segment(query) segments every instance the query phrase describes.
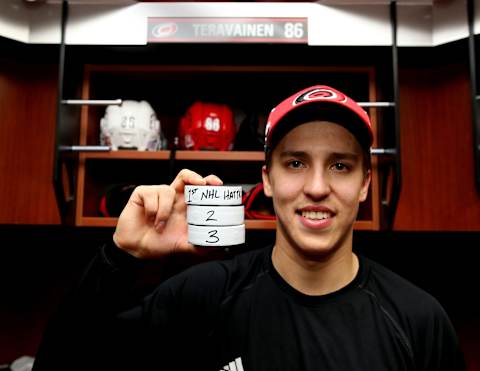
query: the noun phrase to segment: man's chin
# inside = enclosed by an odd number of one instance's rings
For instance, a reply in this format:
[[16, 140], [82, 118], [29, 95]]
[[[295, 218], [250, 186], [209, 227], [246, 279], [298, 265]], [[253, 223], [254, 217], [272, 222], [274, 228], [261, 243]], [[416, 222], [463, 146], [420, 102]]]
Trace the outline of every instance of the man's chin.
[[334, 244], [333, 244], [328, 241], [315, 241], [301, 241], [304, 242], [298, 245], [300, 252], [305, 258], [310, 260], [321, 261], [326, 260], [332, 255], [335, 250]]

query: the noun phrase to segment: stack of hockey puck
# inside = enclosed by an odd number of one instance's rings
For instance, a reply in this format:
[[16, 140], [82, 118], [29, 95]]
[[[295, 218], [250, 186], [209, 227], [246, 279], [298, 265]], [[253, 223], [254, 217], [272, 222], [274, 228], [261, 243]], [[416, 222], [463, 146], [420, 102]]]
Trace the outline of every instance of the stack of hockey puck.
[[202, 186], [186, 185], [184, 191], [185, 201], [187, 206], [188, 239], [191, 244], [198, 246], [211, 246], [215, 247], [239, 245], [245, 243], [244, 207], [242, 204], [242, 186]]

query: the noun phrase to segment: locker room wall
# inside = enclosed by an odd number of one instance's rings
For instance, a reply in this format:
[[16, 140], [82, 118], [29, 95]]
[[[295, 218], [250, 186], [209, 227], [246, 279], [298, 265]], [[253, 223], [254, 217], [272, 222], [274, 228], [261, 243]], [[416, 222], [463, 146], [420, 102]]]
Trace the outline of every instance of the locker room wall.
[[[401, 127], [403, 184], [394, 232], [356, 232], [358, 251], [378, 260], [434, 294], [446, 308], [458, 330], [469, 366], [469, 371], [480, 370], [479, 342], [480, 324], [479, 303], [475, 296], [477, 277], [474, 257], [480, 241], [480, 199], [474, 188], [473, 173], [471, 115], [466, 44], [462, 41], [435, 48], [400, 49]], [[34, 355], [46, 322], [99, 244], [111, 235], [111, 229], [90, 229], [61, 226], [51, 184], [56, 107], [58, 49], [54, 47], [25, 45], [0, 39], [2, 54], [0, 58], [0, 289], [2, 296], [0, 308], [0, 365], [24, 354]], [[273, 237], [267, 233], [254, 238], [267, 242]]]

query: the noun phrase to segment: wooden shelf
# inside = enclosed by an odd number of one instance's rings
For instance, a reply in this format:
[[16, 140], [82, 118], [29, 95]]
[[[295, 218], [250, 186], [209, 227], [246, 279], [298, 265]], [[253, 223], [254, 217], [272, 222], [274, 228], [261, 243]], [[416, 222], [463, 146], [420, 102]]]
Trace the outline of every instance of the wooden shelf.
[[115, 227], [117, 222], [118, 218], [108, 217], [82, 217], [77, 220], [77, 225], [81, 226], [94, 227]]
[[159, 151], [145, 151], [123, 150], [118, 151], [100, 152], [93, 152], [81, 153], [80, 156], [81, 159], [107, 159], [112, 160], [116, 159], [121, 160], [165, 160], [169, 159], [170, 151], [165, 150]]
[[263, 152], [249, 151], [176, 151], [176, 160], [213, 160], [236, 161], [263, 161], [265, 157]]
[[354, 223], [354, 230], [374, 230], [378, 228], [373, 221], [359, 220]]
[[[209, 160], [214, 161], [264, 161], [264, 153], [255, 151], [192, 151], [178, 150], [176, 153], [176, 160], [201, 161]], [[154, 151], [118, 150], [120, 151], [98, 152], [81, 153], [81, 158], [86, 159], [95, 159], [146, 160], [164, 160], [169, 159], [171, 151], [168, 150]]]
[[[115, 227], [117, 222], [118, 218], [108, 217], [82, 217], [78, 222], [78, 226], [101, 227]], [[245, 220], [245, 225], [247, 230], [274, 230], [276, 227], [276, 221], [272, 220], [250, 220]], [[354, 227], [355, 230], [371, 230], [373, 226], [371, 221], [356, 221]]]
[[[117, 222], [118, 218], [110, 217], [83, 217], [78, 220], [77, 225], [81, 226], [98, 227], [115, 227]], [[271, 230], [275, 229], [275, 225], [276, 225], [275, 221], [269, 220], [245, 220], [246, 229], [271, 229]]]
[[276, 222], [273, 220], [245, 220], [246, 229], [269, 229], [274, 230], [276, 227]]

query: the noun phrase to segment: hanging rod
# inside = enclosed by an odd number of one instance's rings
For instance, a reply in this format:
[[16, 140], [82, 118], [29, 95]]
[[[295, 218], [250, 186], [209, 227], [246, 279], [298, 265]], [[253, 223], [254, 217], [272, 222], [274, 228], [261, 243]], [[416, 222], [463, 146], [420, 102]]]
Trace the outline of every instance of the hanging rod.
[[122, 103], [122, 99], [106, 100], [92, 100], [72, 99], [68, 99], [66, 100], [61, 100], [62, 104], [71, 105], [100, 105], [98, 106], [107, 105], [121, 105]]
[[395, 107], [395, 102], [358, 102], [358, 105], [362, 107], [380, 108], [387, 107]]
[[395, 148], [371, 148], [370, 151], [371, 155], [396, 155], [397, 153], [397, 149]]
[[75, 145], [71, 146], [59, 146], [59, 150], [61, 151], [68, 152], [107, 152], [111, 151], [111, 147], [107, 146], [97, 145]]

